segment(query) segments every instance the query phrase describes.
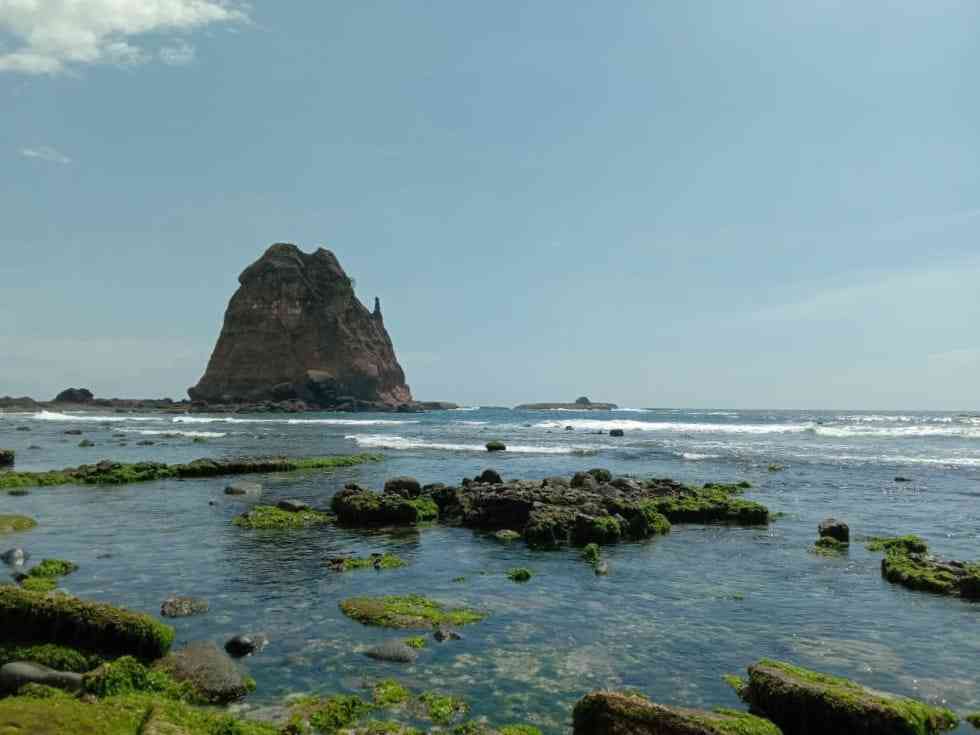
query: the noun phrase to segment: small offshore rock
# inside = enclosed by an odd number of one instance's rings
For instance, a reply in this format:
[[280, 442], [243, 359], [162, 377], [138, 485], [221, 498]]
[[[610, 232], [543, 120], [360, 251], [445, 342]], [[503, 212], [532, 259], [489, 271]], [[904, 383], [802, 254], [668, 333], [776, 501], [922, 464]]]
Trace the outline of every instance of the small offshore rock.
[[0, 554], [0, 561], [12, 566], [18, 566], [22, 565], [30, 558], [30, 554], [22, 548], [18, 547], [15, 547]]
[[624, 430], [620, 429], [611, 429], [609, 432], [609, 436], [614, 437], [624, 437]]
[[604, 576], [609, 574], [609, 567], [607, 561], [600, 560], [594, 565], [594, 569], [595, 575], [600, 576]]
[[487, 452], [506, 451], [506, 446], [503, 442], [499, 441], [491, 441], [485, 444]]
[[240, 481], [231, 484], [225, 487], [224, 492], [226, 495], [241, 496], [257, 496], [261, 495], [263, 487], [260, 483], [244, 481]]
[[78, 429], [68, 429], [64, 431], [65, 436], [66, 435], [80, 435], [83, 433], [82, 430]]
[[830, 537], [842, 543], [849, 543], [849, 527], [845, 522], [832, 518], [826, 518], [819, 524], [818, 531], [820, 537]]
[[177, 618], [178, 617], [187, 617], [195, 615], [207, 613], [209, 609], [209, 604], [207, 600], [188, 596], [175, 596], [169, 598], [162, 603], [161, 608], [161, 615], [165, 617]]
[[899, 483], [905, 483], [913, 481], [909, 478], [908, 478], [901, 476], [897, 476], [894, 478], [894, 482]]
[[399, 476], [387, 480], [384, 485], [383, 489], [384, 493], [396, 495], [404, 498], [411, 499], [417, 498], [421, 493], [422, 489], [420, 483], [416, 478], [407, 476]]
[[137, 446], [151, 446], [155, 444], [156, 443], [150, 440], [141, 440], [137, 442], [136, 443]]
[[87, 439], [84, 439], [77, 445], [81, 448], [87, 448], [94, 447], [95, 443]]
[[13, 466], [15, 459], [15, 451], [10, 449], [0, 449], [0, 466]]
[[257, 634], [251, 635], [245, 634], [237, 635], [230, 639], [225, 644], [225, 649], [231, 656], [239, 658], [247, 656], [259, 651], [267, 645], [268, 639], [262, 634]]
[[24, 432], [28, 432], [32, 430], [31, 427], [27, 426], [19, 426], [14, 430]]
[[416, 650], [401, 641], [388, 641], [364, 651], [366, 656], [378, 660], [397, 663], [414, 663], [418, 656], [418, 654]]
[[476, 479], [477, 482], [488, 484], [501, 484], [503, 481], [500, 475], [496, 470], [490, 469], [485, 469]]
[[277, 507], [281, 510], [296, 513], [308, 510], [311, 508], [307, 503], [293, 499], [284, 499], [277, 502]]
[[498, 540], [508, 542], [520, 539], [521, 535], [520, 533], [509, 529], [503, 529], [494, 533], [494, 537]]
[[452, 628], [443, 626], [438, 626], [432, 635], [438, 642], [443, 642], [447, 640], [458, 640], [462, 639], [462, 635]]
[[38, 684], [74, 692], [80, 690], [82, 686], [82, 674], [59, 671], [32, 662], [11, 662], [0, 667], [0, 694], [13, 694], [21, 687], [27, 684]]

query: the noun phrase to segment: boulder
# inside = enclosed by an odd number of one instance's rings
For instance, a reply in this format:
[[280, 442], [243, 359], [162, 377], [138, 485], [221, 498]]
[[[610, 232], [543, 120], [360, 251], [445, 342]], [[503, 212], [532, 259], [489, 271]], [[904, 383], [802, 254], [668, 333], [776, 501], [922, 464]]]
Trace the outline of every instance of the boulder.
[[207, 600], [188, 596], [172, 596], [163, 602], [161, 606], [161, 616], [170, 618], [187, 617], [207, 613], [209, 609], [209, 604]]
[[404, 498], [411, 499], [417, 498], [421, 493], [421, 486], [416, 478], [404, 476], [387, 479], [384, 485], [384, 493], [389, 494], [396, 495]]
[[220, 335], [203, 378], [188, 391], [192, 400], [209, 403], [250, 403], [298, 398], [313, 407], [329, 407], [394, 409], [413, 400], [377, 303], [372, 314], [356, 297], [353, 284], [333, 253], [321, 248], [308, 255], [292, 244], [276, 243], [239, 275], [239, 288], [229, 301]]
[[783, 662], [764, 659], [748, 667], [748, 680], [739, 684], [738, 692], [754, 711], [770, 719], [780, 727], [785, 735], [814, 735], [818, 733], [860, 733], [864, 735], [928, 735], [954, 728], [958, 718], [948, 709], [931, 706], [919, 701], [869, 689], [853, 681], [805, 669]]
[[228, 654], [234, 657], [239, 658], [247, 656], [259, 651], [267, 645], [268, 641], [267, 637], [262, 634], [257, 634], [251, 635], [245, 634], [237, 635], [230, 639], [225, 644], [225, 649]]
[[842, 543], [849, 543], [849, 527], [845, 522], [832, 518], [826, 518], [819, 524], [818, 531], [820, 537], [828, 537]]
[[624, 430], [616, 428], [609, 430], [609, 437], [624, 437]]
[[15, 451], [10, 449], [0, 449], [0, 467], [13, 466], [15, 461]]
[[19, 688], [27, 684], [37, 684], [73, 692], [79, 691], [82, 686], [82, 675], [77, 673], [58, 671], [39, 664], [19, 661], [8, 663], [0, 667], [0, 694], [15, 694]]
[[[576, 704], [573, 714], [573, 735], [735, 735], [780, 735], [780, 730], [771, 722], [744, 712], [723, 709], [708, 711], [661, 705], [635, 694], [599, 691], [588, 694]], [[830, 735], [831, 731], [820, 731]]]
[[211, 641], [199, 641], [191, 643], [161, 660], [154, 666], [169, 675], [179, 682], [189, 682], [200, 697], [211, 704], [225, 704], [242, 698], [247, 694], [249, 687], [245, 676], [226, 653]]
[[348, 486], [333, 497], [331, 507], [341, 523], [349, 525], [413, 525], [418, 523], [437, 520], [438, 515], [438, 507], [431, 497], [426, 496], [410, 499], [391, 494], [380, 494], [355, 486]]
[[477, 482], [485, 484], [501, 484], [503, 481], [499, 473], [495, 470], [487, 468], [476, 479]]
[[58, 393], [53, 402], [84, 404], [91, 403], [94, 399], [94, 395], [89, 389], [83, 388], [68, 388]]
[[485, 444], [487, 452], [506, 451], [506, 445], [502, 442], [497, 440], [493, 440]]
[[241, 481], [230, 484], [224, 488], [225, 495], [242, 496], [251, 496], [256, 497], [262, 495], [262, 486], [260, 483], [244, 481]]
[[444, 642], [448, 640], [458, 640], [462, 639], [462, 635], [452, 628], [445, 626], [437, 626], [433, 633], [433, 638], [440, 642]]
[[596, 479], [590, 474], [586, 472], [576, 472], [572, 478], [570, 483], [571, 487], [576, 488], [594, 489], [598, 484]]
[[368, 657], [378, 660], [397, 663], [414, 663], [418, 656], [417, 651], [400, 640], [390, 640], [368, 649], [365, 653]]
[[0, 554], [0, 561], [11, 566], [21, 566], [30, 558], [30, 554], [20, 547], [15, 547]]

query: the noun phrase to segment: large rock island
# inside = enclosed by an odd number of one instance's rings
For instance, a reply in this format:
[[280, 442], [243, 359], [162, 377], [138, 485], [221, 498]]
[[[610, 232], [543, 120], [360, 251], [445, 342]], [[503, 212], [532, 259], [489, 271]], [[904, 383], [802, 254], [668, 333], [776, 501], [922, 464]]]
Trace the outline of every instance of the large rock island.
[[412, 405], [412, 397], [385, 326], [377, 298], [373, 314], [355, 296], [353, 284], [332, 252], [321, 248], [308, 255], [292, 244], [276, 243], [239, 275], [240, 286], [227, 307], [223, 327], [203, 378], [187, 392], [194, 401], [212, 404], [252, 404], [267, 401], [300, 401], [312, 408], [347, 410], [392, 410]]

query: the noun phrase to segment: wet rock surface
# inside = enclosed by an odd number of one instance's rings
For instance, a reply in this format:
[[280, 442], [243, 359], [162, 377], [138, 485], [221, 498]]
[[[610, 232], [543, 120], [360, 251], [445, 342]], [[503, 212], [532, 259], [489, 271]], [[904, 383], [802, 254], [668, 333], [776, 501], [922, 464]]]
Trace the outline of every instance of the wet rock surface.
[[25, 684], [38, 684], [74, 692], [80, 690], [82, 686], [82, 675], [77, 673], [58, 671], [36, 663], [26, 662], [11, 662], [0, 667], [0, 693], [12, 694]]
[[207, 613], [209, 609], [209, 603], [205, 599], [188, 596], [173, 596], [164, 601], [161, 606], [161, 615], [165, 617], [175, 618], [192, 616]]
[[850, 536], [848, 524], [843, 521], [833, 518], [826, 518], [818, 525], [818, 533], [821, 538], [831, 538], [842, 543], [849, 543]]
[[393, 640], [384, 642], [365, 651], [365, 655], [373, 659], [389, 662], [400, 663], [412, 663], [417, 659], [418, 655], [417, 651], [403, 642]]
[[242, 698], [247, 693], [248, 688], [245, 676], [227, 654], [210, 641], [197, 641], [189, 644], [183, 648], [170, 654], [158, 663], [156, 667], [172, 676], [177, 682], [189, 682], [206, 701], [217, 704], [230, 702]]

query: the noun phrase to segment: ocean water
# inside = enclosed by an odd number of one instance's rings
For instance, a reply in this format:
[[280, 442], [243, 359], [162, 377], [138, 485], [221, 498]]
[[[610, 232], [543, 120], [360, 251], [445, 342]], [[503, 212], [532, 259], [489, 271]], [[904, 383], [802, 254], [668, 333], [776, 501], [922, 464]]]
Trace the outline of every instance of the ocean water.
[[[877, 688], [945, 704], [962, 713], [980, 709], [980, 605], [906, 590], [880, 579], [880, 556], [866, 551], [859, 540], [868, 535], [919, 533], [941, 556], [980, 559], [980, 414], [625, 409], [607, 412], [472, 409], [416, 414], [223, 415], [0, 413], [0, 446], [17, 450], [19, 470], [53, 469], [101, 459], [179, 462], [207, 456], [381, 452], [385, 462], [337, 471], [264, 476], [264, 503], [294, 497], [323, 507], [350, 480], [379, 489], [387, 477], [409, 474], [425, 482], [453, 483], [493, 466], [506, 478], [540, 478], [600, 466], [621, 474], [668, 477], [690, 483], [747, 480], [754, 485], [746, 496], [784, 514], [767, 528], [677, 525], [667, 537], [605, 548], [611, 574], [597, 578], [574, 549], [539, 553], [464, 529], [436, 527], [393, 532], [328, 529], [281, 532], [241, 530], [231, 520], [252, 502], [223, 496], [223, 478], [149, 483], [117, 488], [34, 488], [28, 497], [0, 496], [0, 512], [29, 513], [41, 523], [35, 531], [3, 537], [3, 546], [23, 545], [35, 558], [69, 558], [82, 566], [63, 583], [74, 594], [154, 613], [170, 593], [204, 596], [212, 604], [209, 614], [174, 621], [179, 643], [208, 638], [220, 644], [237, 633], [264, 632], [272, 643], [244, 663], [259, 685], [245, 708], [273, 706], [294, 692], [359, 692], [366, 681], [395, 675], [414, 688], [447, 690], [469, 700], [473, 714], [500, 724], [529, 720], [551, 733], [568, 731], [573, 702], [593, 688], [633, 688], [663, 703], [705, 707], [741, 705], [720, 678], [766, 655], [855, 679]], [[463, 641], [430, 643], [413, 666], [375, 662], [362, 654], [371, 644], [411, 634], [365, 627], [342, 616], [336, 603], [347, 595], [413, 593], [487, 610], [487, 621], [463, 629]], [[337, 574], [324, 567], [324, 558], [343, 552], [365, 553], [396, 552], [411, 564], [400, 571]], [[848, 521], [853, 536], [850, 554], [834, 559], [810, 554], [818, 522], [829, 515]], [[508, 581], [505, 570], [524, 565], [536, 574], [526, 585]], [[489, 455], [483, 445], [493, 438], [506, 442], [509, 451]], [[607, 435], [612, 427], [625, 430], [621, 439]], [[97, 446], [77, 447], [83, 437]]]

